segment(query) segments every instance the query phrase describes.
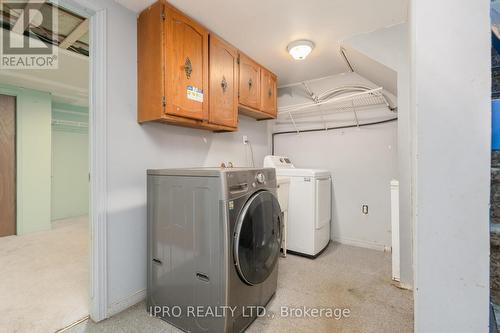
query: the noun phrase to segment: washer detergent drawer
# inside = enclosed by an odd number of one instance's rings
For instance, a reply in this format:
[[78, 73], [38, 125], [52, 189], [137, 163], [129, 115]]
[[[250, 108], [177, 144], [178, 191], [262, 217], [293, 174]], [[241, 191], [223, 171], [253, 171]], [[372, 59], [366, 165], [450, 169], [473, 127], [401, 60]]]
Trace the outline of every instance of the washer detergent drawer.
[[330, 177], [326, 178], [315, 178], [315, 189], [316, 203], [315, 212], [316, 210], [315, 219], [315, 228], [320, 229], [330, 223], [331, 215], [331, 178]]

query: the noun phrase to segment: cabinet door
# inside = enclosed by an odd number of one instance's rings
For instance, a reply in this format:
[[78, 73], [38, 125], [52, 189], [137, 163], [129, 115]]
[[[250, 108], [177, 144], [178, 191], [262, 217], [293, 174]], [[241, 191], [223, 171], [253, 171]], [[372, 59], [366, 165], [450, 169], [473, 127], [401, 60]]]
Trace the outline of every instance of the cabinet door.
[[239, 103], [246, 106], [256, 109], [259, 109], [260, 105], [260, 79], [261, 71], [260, 66], [250, 59], [242, 54], [240, 54], [239, 75]]
[[275, 117], [277, 113], [276, 101], [277, 97], [276, 95], [277, 91], [277, 82], [275, 75], [265, 69], [261, 69], [261, 75], [262, 79], [261, 88], [261, 110]]
[[211, 123], [233, 127], [237, 127], [237, 117], [238, 111], [237, 107], [238, 101], [237, 74], [237, 53], [236, 49], [219, 39], [215, 35], [210, 35], [210, 64], [209, 68], [210, 76], [210, 100], [209, 121]]
[[166, 12], [165, 36], [166, 62], [165, 70], [166, 92], [166, 104], [165, 113], [190, 118], [208, 120], [208, 31], [201, 26], [173, 8], [167, 5]]
[[140, 13], [137, 22], [137, 53], [138, 115], [138, 122], [157, 120], [161, 118], [164, 112], [163, 103], [163, 98], [165, 95], [164, 82], [164, 53], [163, 42], [164, 22], [161, 17], [164, 13], [164, 7], [162, 2], [157, 2]]

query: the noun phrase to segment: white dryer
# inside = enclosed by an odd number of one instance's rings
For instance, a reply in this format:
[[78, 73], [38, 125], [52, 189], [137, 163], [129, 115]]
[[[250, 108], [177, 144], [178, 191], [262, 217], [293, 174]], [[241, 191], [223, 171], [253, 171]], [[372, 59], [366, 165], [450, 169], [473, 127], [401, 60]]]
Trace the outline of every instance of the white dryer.
[[264, 160], [264, 167], [275, 167], [277, 177], [288, 177], [290, 181], [287, 229], [287, 247], [289, 252], [315, 258], [327, 247], [330, 239], [331, 205], [331, 174], [329, 170], [307, 169], [303, 169], [295, 168], [289, 158], [280, 156], [266, 156]]

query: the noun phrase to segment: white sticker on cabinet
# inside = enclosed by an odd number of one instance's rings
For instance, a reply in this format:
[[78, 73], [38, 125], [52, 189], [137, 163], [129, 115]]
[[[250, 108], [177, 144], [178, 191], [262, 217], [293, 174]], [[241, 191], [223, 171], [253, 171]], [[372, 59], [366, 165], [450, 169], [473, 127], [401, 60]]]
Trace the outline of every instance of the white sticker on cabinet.
[[187, 91], [187, 97], [190, 101], [191, 100], [199, 102], [203, 102], [204, 97], [203, 92], [203, 90], [193, 86], [187, 86], [186, 93]]

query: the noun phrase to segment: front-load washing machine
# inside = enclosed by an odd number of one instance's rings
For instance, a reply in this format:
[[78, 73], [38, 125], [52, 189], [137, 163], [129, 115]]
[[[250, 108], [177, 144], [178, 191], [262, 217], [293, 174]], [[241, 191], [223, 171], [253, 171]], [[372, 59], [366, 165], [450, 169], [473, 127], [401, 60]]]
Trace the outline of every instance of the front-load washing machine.
[[184, 169], [148, 170], [148, 279], [147, 300], [149, 311], [183, 330], [193, 332], [243, 332], [263, 310], [276, 291], [282, 228], [282, 214], [276, 195], [276, 178], [274, 169], [197, 168]]
[[276, 169], [276, 173], [278, 177], [288, 177], [290, 180], [287, 222], [287, 246], [288, 252], [301, 255], [312, 258], [316, 257], [326, 248], [330, 240], [331, 206], [331, 174], [329, 170], [311, 169], [304, 169], [296, 168], [288, 157], [278, 156], [266, 156], [264, 160], [264, 167], [272, 167]]

